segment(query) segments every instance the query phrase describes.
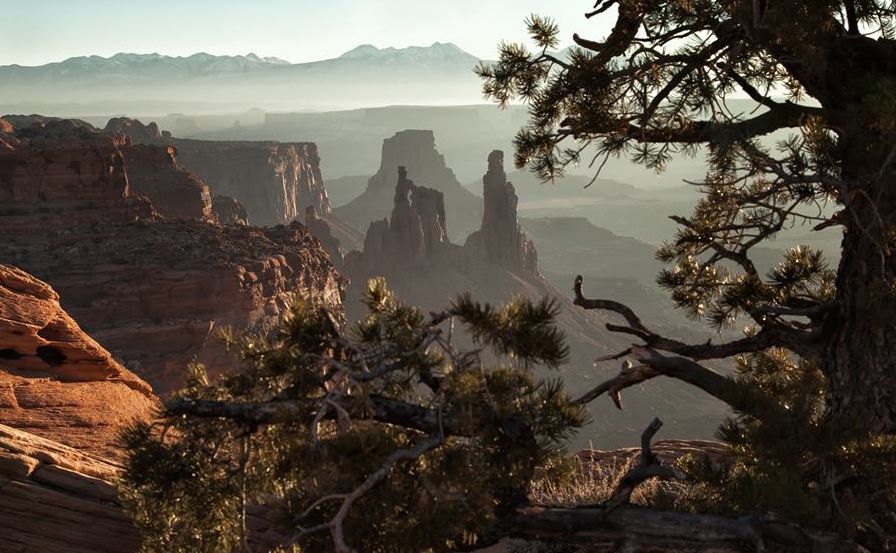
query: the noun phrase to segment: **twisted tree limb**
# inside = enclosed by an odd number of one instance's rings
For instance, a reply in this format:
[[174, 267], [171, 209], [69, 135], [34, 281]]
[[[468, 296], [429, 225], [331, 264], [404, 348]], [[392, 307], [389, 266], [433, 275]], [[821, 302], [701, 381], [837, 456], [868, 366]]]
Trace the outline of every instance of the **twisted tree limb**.
[[652, 439], [662, 426], [662, 422], [659, 418], [655, 418], [642, 433], [641, 451], [639, 455], [637, 464], [626, 473], [617, 486], [611, 497], [604, 505], [608, 512], [622, 505], [630, 503], [631, 496], [637, 487], [648, 480], [655, 478], [663, 480], [679, 480], [685, 478], [680, 472], [669, 466], [663, 465], [660, 459], [652, 452], [651, 445]]
[[583, 278], [580, 274], [574, 281], [574, 304], [584, 309], [610, 311], [622, 316], [629, 325], [624, 326], [607, 323], [606, 328], [612, 332], [634, 335], [644, 341], [645, 346], [698, 360], [719, 359], [747, 353], [754, 353], [773, 347], [783, 347], [798, 353], [803, 357], [812, 358], [818, 354], [817, 347], [813, 344], [809, 333], [777, 325], [771, 325], [764, 327], [754, 335], [720, 344], [690, 344], [660, 335], [647, 328], [637, 314], [629, 307], [619, 302], [611, 300], [585, 298], [583, 291]]
[[[290, 424], [312, 419], [315, 415], [314, 410], [322, 407], [310, 405], [307, 401], [283, 400], [275, 400], [264, 402], [246, 402], [192, 399], [188, 398], [171, 398], [164, 403], [167, 413], [171, 415], [187, 415], [206, 418], [221, 418], [252, 426]], [[470, 433], [451, 417], [440, 414], [437, 410], [405, 402], [378, 396], [367, 397], [369, 411], [366, 415], [369, 419], [431, 434], [442, 433], [453, 436], [468, 436]], [[337, 396], [329, 400], [341, 408], [351, 412], [357, 404], [358, 399], [345, 396]], [[324, 418], [331, 418], [337, 415], [330, 411]]]
[[575, 400], [578, 404], [585, 404], [590, 402], [604, 394], [609, 394], [617, 408], [622, 409], [619, 394], [622, 390], [659, 376], [667, 376], [690, 384], [726, 403], [736, 410], [744, 413], [748, 413], [761, 420], [773, 417], [789, 418], [792, 414], [782, 406], [757, 389], [750, 388], [726, 376], [685, 357], [675, 356], [664, 356], [652, 349], [640, 346], [633, 346], [627, 351], [638, 363], [624, 362], [620, 374], [602, 383]]

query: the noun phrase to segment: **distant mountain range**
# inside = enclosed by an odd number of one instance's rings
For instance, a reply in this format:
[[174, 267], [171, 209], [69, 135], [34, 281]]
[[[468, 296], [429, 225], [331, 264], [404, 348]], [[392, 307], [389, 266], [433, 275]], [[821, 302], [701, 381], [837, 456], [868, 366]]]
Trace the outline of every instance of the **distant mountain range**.
[[481, 102], [480, 83], [472, 71], [480, 60], [452, 43], [436, 43], [426, 47], [379, 48], [365, 43], [333, 59], [293, 64], [278, 58], [254, 55], [222, 56], [200, 53], [184, 57], [175, 57], [157, 54], [120, 53], [110, 57], [82, 56], [40, 66], [0, 65], [0, 111], [44, 111], [46, 106], [67, 106], [71, 109], [81, 106], [88, 112], [100, 107], [107, 113], [114, 111], [145, 112], [161, 108], [165, 111], [209, 112], [219, 110], [258, 107], [268, 110], [326, 109], [395, 104], [460, 104]]

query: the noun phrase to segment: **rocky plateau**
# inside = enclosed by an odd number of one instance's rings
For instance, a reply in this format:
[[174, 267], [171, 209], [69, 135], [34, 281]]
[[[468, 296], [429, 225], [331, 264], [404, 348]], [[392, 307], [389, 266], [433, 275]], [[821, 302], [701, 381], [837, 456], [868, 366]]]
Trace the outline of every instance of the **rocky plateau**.
[[[216, 332], [224, 328], [263, 330], [273, 325], [286, 305], [298, 296], [310, 296], [329, 305], [339, 315], [342, 281], [322, 246], [300, 223], [269, 228], [217, 224], [204, 180], [181, 169], [174, 152], [166, 145], [134, 145], [125, 134], [99, 131], [82, 121], [20, 119], [10, 123], [15, 149], [0, 150], [0, 261], [21, 267], [52, 285], [62, 298], [62, 304], [89, 333], [163, 395], [179, 387], [186, 365], [195, 359], [206, 364], [212, 374], [234, 367], [234, 362]], [[190, 210], [178, 214], [163, 206], [190, 206], [180, 200], [184, 195], [198, 200]], [[154, 168], [171, 178], [152, 177]], [[137, 175], [132, 187], [130, 173]]]

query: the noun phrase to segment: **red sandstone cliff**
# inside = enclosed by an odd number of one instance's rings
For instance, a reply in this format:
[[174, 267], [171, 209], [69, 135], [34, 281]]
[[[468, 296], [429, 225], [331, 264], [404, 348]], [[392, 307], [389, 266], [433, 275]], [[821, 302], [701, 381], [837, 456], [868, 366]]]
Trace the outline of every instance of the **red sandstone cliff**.
[[[321, 217], [330, 216], [331, 208], [320, 171], [320, 159], [316, 144], [310, 143], [284, 143], [272, 141], [213, 141], [182, 139], [174, 139], [154, 122], [145, 125], [137, 119], [113, 118], [106, 125], [104, 132], [124, 134], [136, 145], [173, 146], [169, 152], [179, 168], [193, 173], [208, 186], [213, 196], [225, 196], [235, 199], [246, 208], [249, 222], [255, 225], [270, 226], [302, 220], [308, 207], [313, 207]], [[153, 195], [140, 189], [141, 194]], [[164, 209], [156, 206], [164, 216]]]
[[297, 296], [310, 296], [341, 312], [341, 279], [318, 241], [301, 225], [263, 229], [234, 225], [223, 227], [200, 220], [161, 219], [147, 198], [135, 195], [129, 185], [127, 167], [127, 141], [120, 135], [109, 135], [73, 122], [40, 122], [41, 128], [14, 129], [22, 143], [13, 150], [0, 150], [0, 261], [17, 265], [50, 283], [60, 294], [63, 306], [101, 343], [164, 394], [179, 386], [186, 364], [195, 358], [208, 364], [212, 374], [235, 364], [215, 332], [225, 326], [263, 330], [274, 325], [284, 307]]
[[320, 170], [320, 160], [316, 145], [312, 143], [240, 142], [220, 142], [178, 139], [173, 141], [180, 165], [200, 176], [208, 185], [214, 195], [225, 195], [234, 198], [246, 207], [250, 224], [267, 225], [285, 224], [304, 218], [306, 208], [312, 206], [321, 215], [329, 214], [331, 210]]
[[215, 220], [209, 188], [203, 180], [194, 174], [180, 168], [176, 156], [178, 151], [172, 146], [135, 145], [129, 144], [122, 147], [131, 192], [148, 197], [159, 214], [166, 218], [196, 219], [211, 221]]
[[31, 553], [130, 553], [138, 551], [139, 539], [136, 529], [117, 502], [115, 489], [112, 483], [120, 469], [113, 461], [4, 425], [0, 424], [0, 540], [0, 551]]

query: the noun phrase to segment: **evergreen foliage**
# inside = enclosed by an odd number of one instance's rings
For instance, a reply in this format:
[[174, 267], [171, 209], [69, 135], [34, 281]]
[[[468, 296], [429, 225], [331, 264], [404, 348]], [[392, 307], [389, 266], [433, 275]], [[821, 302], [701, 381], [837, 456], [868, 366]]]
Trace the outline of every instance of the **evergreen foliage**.
[[785, 408], [784, 416], [758, 418], [741, 412], [726, 421], [716, 435], [733, 448], [731, 462], [715, 465], [699, 454], [691, 454], [677, 462], [692, 484], [675, 500], [678, 507], [699, 512], [722, 512], [742, 514], [764, 513], [816, 528], [832, 529], [851, 538], [863, 537], [874, 550], [886, 550], [889, 530], [896, 521], [896, 441], [892, 436], [856, 432], [860, 426], [853, 421], [832, 420], [825, 416], [826, 388], [823, 375], [813, 363], [795, 358], [783, 348], [774, 348], [737, 359], [737, 384], [750, 389], [759, 389]]
[[[547, 17], [531, 17], [527, 22], [533, 45], [501, 43], [499, 62], [478, 67], [485, 94], [502, 106], [519, 101], [529, 106], [529, 122], [515, 137], [517, 167], [527, 166], [546, 181], [583, 162], [598, 171], [610, 156], [622, 156], [659, 172], [677, 156], [706, 155], [706, 177], [694, 184], [703, 193], [690, 217], [673, 216], [680, 229], [656, 254], [669, 265], [657, 279], [684, 312], [718, 330], [745, 324], [744, 338], [720, 344], [687, 344], [655, 334], [628, 308], [614, 301], [584, 298], [577, 280], [575, 301], [584, 308], [609, 310], [622, 316], [627, 324], [607, 326], [643, 341], [608, 359], [633, 358], [647, 368], [629, 369], [588, 395], [589, 400], [607, 391], [616, 401], [619, 390], [662, 374], [682, 379], [729, 403], [737, 413], [719, 429], [719, 437], [732, 445], [733, 463], [721, 469], [690, 458], [683, 466], [696, 484], [680, 506], [787, 519], [848, 534], [873, 552], [896, 549], [896, 503], [894, 497], [896, 414], [896, 292], [896, 248], [896, 109], [896, 3], [889, 0], [756, 1], [752, 0], [598, 0], [586, 17], [616, 17], [612, 31], [599, 41], [574, 35], [575, 47], [557, 53], [561, 30]], [[753, 250], [797, 225], [809, 232], [842, 227], [844, 240], [837, 267], [831, 267], [821, 251], [798, 244], [770, 272], [762, 272], [753, 261]], [[735, 359], [735, 377], [724, 378], [698, 363], [707, 359]], [[745, 95], [755, 104], [752, 110], [732, 101]]]
[[[536, 466], [561, 453], [563, 440], [586, 421], [583, 407], [571, 403], [558, 380], [542, 380], [532, 371], [539, 367], [557, 367], [568, 355], [563, 334], [556, 327], [557, 304], [516, 299], [501, 307], [480, 304], [463, 295], [443, 312], [426, 314], [397, 300], [382, 280], [372, 280], [364, 300], [371, 313], [350, 332], [340, 329], [326, 310], [305, 301], [295, 304], [274, 335], [230, 337], [231, 343], [243, 360], [242, 369], [211, 380], [197, 364], [186, 387], [171, 399], [161, 423], [137, 425], [123, 437], [131, 453], [119, 488], [144, 537], [142, 552], [215, 552], [240, 550], [247, 537], [245, 512], [260, 507], [274, 510], [289, 551], [344, 551], [334, 533], [340, 532], [350, 550], [369, 552], [447, 551], [463, 543], [472, 543], [497, 514], [525, 499]], [[454, 321], [466, 325], [475, 342], [496, 352], [499, 361], [491, 367], [483, 365], [480, 350], [459, 351], [453, 343]], [[348, 510], [344, 522], [333, 524], [343, 506]], [[211, 406], [207, 413], [194, 409], [199, 406]], [[345, 499], [363, 489], [349, 504]], [[384, 478], [369, 480], [381, 470]]]

